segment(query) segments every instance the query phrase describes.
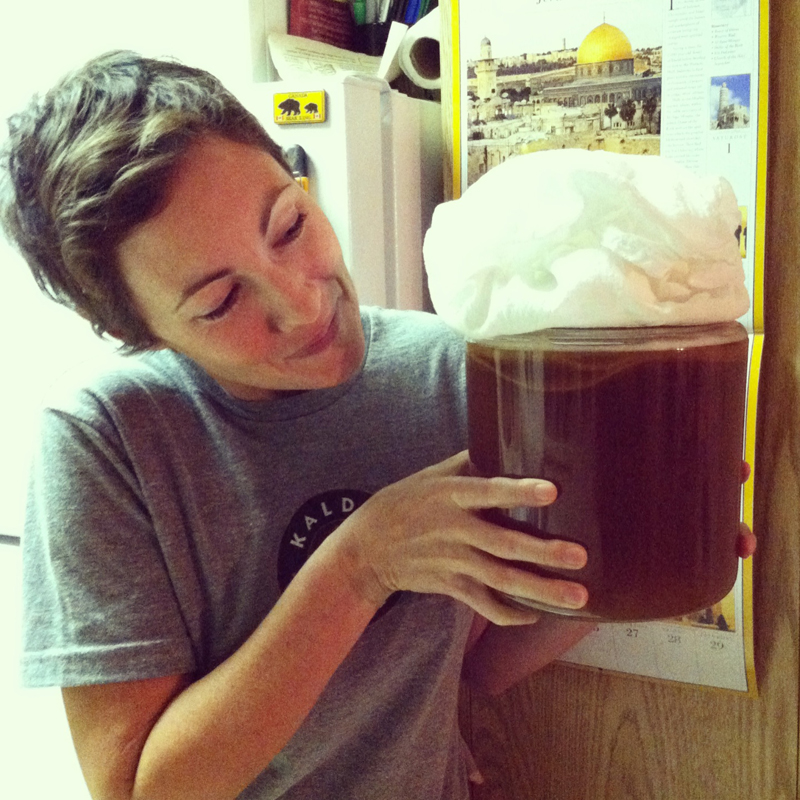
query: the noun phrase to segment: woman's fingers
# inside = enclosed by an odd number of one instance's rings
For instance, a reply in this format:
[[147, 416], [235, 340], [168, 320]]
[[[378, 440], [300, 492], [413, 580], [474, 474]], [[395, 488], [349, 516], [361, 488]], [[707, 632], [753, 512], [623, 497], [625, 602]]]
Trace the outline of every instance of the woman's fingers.
[[476, 535], [481, 538], [473, 544], [482, 550], [498, 558], [509, 561], [522, 561], [546, 567], [562, 569], [580, 569], [586, 565], [588, 558], [587, 552], [583, 546], [562, 540], [546, 540], [530, 534], [482, 521], [481, 526]]
[[[449, 594], [472, 608], [478, 613], [494, 624], [506, 626], [530, 624], [539, 620], [540, 612], [533, 608], [526, 607], [525, 600], [552, 607], [560, 607], [566, 610], [577, 610], [583, 606], [588, 596], [584, 587], [560, 581], [550, 581], [539, 578], [536, 591], [519, 581], [499, 582], [505, 586], [505, 590], [494, 587], [479, 579], [473, 580], [463, 576], [457, 587], [452, 587]], [[582, 594], [578, 603], [574, 599], [563, 603], [565, 596], [560, 589], [553, 588], [557, 584], [572, 587]], [[510, 597], [519, 602], [509, 602]]]
[[[588, 601], [588, 592], [581, 584], [556, 577], [546, 577], [525, 567], [524, 564], [481, 554], [474, 564], [465, 564], [462, 568], [464, 572], [486, 586], [503, 594], [520, 597], [548, 605], [572, 609], [581, 608]], [[541, 564], [539, 560], [530, 563]]]
[[536, 613], [505, 605], [502, 595], [515, 596], [543, 604], [573, 609], [584, 606], [588, 595], [584, 587], [555, 575], [550, 579], [526, 567], [535, 564], [546, 569], [579, 569], [587, 563], [586, 549], [570, 542], [546, 540], [489, 522], [478, 513], [484, 509], [546, 506], [554, 501], [557, 493], [554, 484], [541, 479], [481, 478], [469, 476], [468, 453], [462, 453], [380, 490], [338, 528], [334, 542], [341, 548], [355, 585], [366, 587], [371, 596], [382, 597], [399, 590], [446, 594], [465, 602], [482, 615], [498, 624], [526, 624], [536, 619]]
[[551, 606], [574, 610], [582, 608], [588, 600], [588, 591], [581, 584], [555, 578], [546, 578], [527, 571], [523, 568], [501, 565], [498, 569], [488, 576], [485, 581], [486, 585], [506, 595], [522, 598]]
[[[586, 552], [582, 547], [561, 541], [545, 541], [524, 533], [503, 528], [476, 520], [475, 529], [468, 535], [460, 536], [458, 541], [441, 542], [426, 565], [419, 561], [419, 576], [424, 570], [430, 582], [427, 590], [436, 591], [436, 585], [441, 580], [444, 593], [461, 598], [468, 594], [475, 595], [475, 586], [482, 586], [496, 600], [496, 593], [518, 597], [550, 606], [578, 609], [584, 606], [589, 598], [585, 586], [556, 575], [546, 576], [534, 567], [575, 569], [586, 563]], [[470, 601], [466, 600], [479, 613], [487, 615]], [[559, 552], [569, 553], [569, 557], [560, 556]]]
[[470, 467], [469, 452], [464, 450], [442, 461], [429, 466], [416, 473], [417, 477], [426, 476], [468, 476], [470, 473]]
[[537, 622], [542, 614], [538, 610], [510, 604], [504, 601], [501, 596], [478, 581], [464, 579], [459, 587], [452, 592], [451, 596], [469, 606], [488, 621], [497, 625], [506, 626], [528, 625]]
[[739, 535], [737, 542], [737, 555], [741, 558], [748, 558], [754, 554], [756, 550], [757, 540], [747, 524], [740, 522]]
[[498, 477], [488, 479], [463, 477], [453, 480], [450, 497], [461, 509], [472, 510], [493, 508], [534, 507], [546, 506], [554, 502], [557, 496], [557, 490], [554, 484], [546, 480], [531, 478], [523, 478], [517, 479]]
[[751, 474], [751, 467], [749, 463], [745, 461], [742, 461], [741, 476], [741, 483], [744, 484], [749, 478]]
[[[757, 541], [756, 537], [750, 529], [748, 525], [744, 523], [740, 523], [740, 527], [739, 536], [737, 542], [737, 555], [741, 558], [745, 559], [750, 557], [756, 552]], [[741, 476], [741, 484], [745, 484], [751, 475], [751, 465], [746, 461], [742, 461]]]

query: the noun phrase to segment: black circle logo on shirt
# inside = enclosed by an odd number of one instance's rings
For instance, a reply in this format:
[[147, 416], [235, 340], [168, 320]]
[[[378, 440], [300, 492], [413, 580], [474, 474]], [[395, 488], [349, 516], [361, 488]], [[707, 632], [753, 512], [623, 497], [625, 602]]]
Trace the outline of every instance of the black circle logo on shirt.
[[[335, 529], [367, 500], [371, 495], [367, 492], [359, 490], [332, 490], [315, 496], [304, 503], [294, 514], [283, 536], [278, 557], [278, 579], [281, 592], [283, 592], [312, 554]], [[394, 592], [377, 612], [371, 622], [375, 622], [393, 607], [404, 592]]]
[[283, 536], [278, 557], [278, 578], [281, 591], [284, 591], [300, 569], [320, 545], [333, 531], [372, 495], [362, 490], [331, 490], [315, 496], [304, 503], [294, 514]]

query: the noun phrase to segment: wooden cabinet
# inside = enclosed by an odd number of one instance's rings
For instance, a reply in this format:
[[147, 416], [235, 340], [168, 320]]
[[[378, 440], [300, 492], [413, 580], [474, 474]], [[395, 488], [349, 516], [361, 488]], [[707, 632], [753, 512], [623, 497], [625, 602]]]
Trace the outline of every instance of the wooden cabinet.
[[562, 665], [551, 666], [495, 701], [465, 694], [462, 705], [464, 728], [487, 783], [473, 792], [476, 800], [800, 800], [798, 730], [800, 723], [798, 650], [800, 618], [800, 247], [800, 4], [795, 0], [772, 0], [770, 12], [770, 125], [765, 306], [765, 352], [761, 378], [758, 448], [755, 470], [755, 529], [760, 540], [755, 558], [755, 647], [759, 697], [755, 699], [715, 691], [585, 671]]

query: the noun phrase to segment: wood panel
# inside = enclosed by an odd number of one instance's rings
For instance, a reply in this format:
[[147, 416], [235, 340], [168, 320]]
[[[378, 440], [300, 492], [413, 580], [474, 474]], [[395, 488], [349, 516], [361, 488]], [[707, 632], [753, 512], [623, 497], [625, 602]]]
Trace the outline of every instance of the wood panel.
[[[798, 729], [800, 723], [798, 650], [800, 639], [800, 254], [800, 6], [796, 0], [773, 0], [771, 11], [770, 138], [764, 359], [761, 377], [758, 447], [755, 469], [755, 529], [759, 537], [758, 553], [754, 556], [756, 664], [760, 695], [758, 700], [714, 691], [592, 672], [554, 664], [496, 700], [464, 694], [461, 721], [487, 783], [473, 792], [476, 800], [800, 800]], [[450, 76], [449, 31], [443, 42], [443, 75], [446, 86]], [[443, 13], [449, 21], [449, 0], [443, 0]]]

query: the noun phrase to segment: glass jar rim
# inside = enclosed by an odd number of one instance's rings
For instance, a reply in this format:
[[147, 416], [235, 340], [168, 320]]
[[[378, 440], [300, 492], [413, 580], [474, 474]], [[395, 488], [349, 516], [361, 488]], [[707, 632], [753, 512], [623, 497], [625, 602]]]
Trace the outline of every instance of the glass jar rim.
[[590, 328], [549, 328], [527, 333], [500, 336], [484, 339], [467, 339], [468, 344], [498, 349], [513, 350], [535, 349], [540, 350], [668, 350], [726, 344], [747, 340], [748, 334], [744, 326], [737, 321], [697, 325]]

